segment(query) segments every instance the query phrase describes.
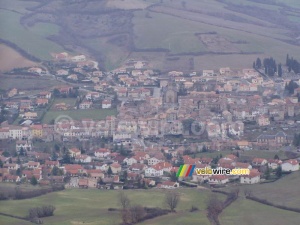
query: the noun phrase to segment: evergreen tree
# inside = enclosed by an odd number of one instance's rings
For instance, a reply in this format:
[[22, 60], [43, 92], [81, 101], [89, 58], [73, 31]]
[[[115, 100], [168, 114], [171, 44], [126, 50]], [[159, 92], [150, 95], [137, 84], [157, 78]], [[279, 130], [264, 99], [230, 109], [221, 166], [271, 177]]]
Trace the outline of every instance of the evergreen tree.
[[289, 64], [289, 54], [287, 54], [286, 61], [286, 66], [290, 65]]
[[278, 66], [278, 76], [281, 77], [282, 77], [282, 67], [280, 63]]
[[67, 164], [71, 163], [71, 157], [69, 151], [66, 151], [63, 156], [63, 163]]
[[0, 168], [3, 168], [3, 163], [1, 159], [0, 160]]
[[276, 177], [279, 178], [282, 176], [282, 167], [280, 166], [278, 166], [276, 170]]
[[276, 154], [274, 157], [274, 159], [279, 160], [279, 156]]
[[264, 175], [265, 175], [265, 179], [268, 180], [270, 179], [270, 170], [268, 166], [267, 165]]
[[256, 64], [256, 68], [260, 69], [262, 65], [261, 59], [259, 58], [257, 58], [256, 62], [255, 66]]
[[51, 160], [56, 161], [58, 158], [57, 153], [53, 151], [52, 153]]
[[55, 144], [54, 147], [55, 151], [58, 152], [60, 151], [60, 148], [58, 144]]
[[109, 176], [113, 174], [111, 167], [109, 165], [108, 171], [107, 169], [107, 173]]
[[21, 168], [18, 168], [16, 171], [16, 175], [19, 176], [23, 175], [22, 174]]
[[38, 181], [37, 183], [37, 180], [35, 176], [32, 176], [30, 180], [31, 185], [35, 185], [33, 186], [37, 185]]
[[171, 172], [170, 177], [171, 181], [173, 182], [177, 182], [177, 178], [178, 179], [175, 172]]
[[207, 152], [208, 151], [206, 146], [204, 145], [203, 144], [202, 151], [203, 152]]

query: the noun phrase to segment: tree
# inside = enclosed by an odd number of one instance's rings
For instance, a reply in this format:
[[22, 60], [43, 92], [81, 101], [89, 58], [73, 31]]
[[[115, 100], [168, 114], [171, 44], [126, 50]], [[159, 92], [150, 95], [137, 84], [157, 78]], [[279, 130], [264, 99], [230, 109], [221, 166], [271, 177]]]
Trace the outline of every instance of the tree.
[[30, 180], [31, 185], [35, 185], [33, 186], [37, 185], [38, 181], [37, 183], [37, 180], [35, 176], [32, 176]]
[[51, 172], [52, 175], [55, 176], [60, 176], [64, 173], [56, 166], [54, 166]]
[[274, 159], [279, 160], [279, 156], [276, 154], [274, 157]]
[[202, 151], [203, 152], [207, 152], [208, 151], [206, 146], [204, 145], [203, 144]]
[[276, 177], [279, 178], [282, 176], [282, 167], [280, 166], [278, 166], [276, 170]]
[[18, 168], [16, 171], [16, 175], [19, 176], [23, 175], [22, 174], [21, 168]]
[[1, 159], [0, 160], [0, 168], [3, 168], [3, 163]]
[[66, 165], [67, 164], [71, 163], [71, 157], [69, 151], [65, 151], [65, 152], [63, 156], [63, 161]]
[[58, 144], [55, 144], [54, 147], [55, 151], [58, 152], [60, 151], [60, 148]]
[[125, 183], [127, 182], [128, 174], [126, 170], [123, 172], [123, 179]]
[[130, 206], [129, 210], [131, 217], [131, 223], [133, 223], [133, 224], [137, 223], [141, 221], [145, 215], [146, 214], [144, 208], [142, 206], [138, 205], [135, 205], [131, 207]]
[[268, 180], [270, 179], [270, 170], [268, 166], [266, 166], [266, 169], [264, 174], [267, 181]]
[[107, 169], [107, 173], [109, 176], [113, 174], [111, 167], [109, 165], [108, 171]]
[[280, 63], [278, 66], [278, 76], [281, 77], [282, 77], [282, 72], [283, 74], [282, 69], [282, 65]]
[[171, 181], [173, 182], [177, 182], [178, 179], [175, 172], [171, 172], [170, 177]]
[[24, 156], [24, 148], [22, 146], [19, 151], [19, 155]]
[[60, 97], [60, 93], [61, 94], [59, 90], [55, 88], [53, 91], [53, 96], [56, 97]]
[[220, 213], [222, 212], [223, 208], [223, 203], [222, 201], [218, 199], [216, 195], [212, 195], [208, 200], [207, 205], [207, 209], [209, 218], [217, 218]]
[[178, 192], [172, 191], [170, 191], [165, 194], [165, 202], [172, 212], [174, 212], [180, 200], [180, 196]]
[[256, 68], [260, 69], [262, 65], [261, 59], [259, 58], [258, 57], [255, 64], [256, 66]]
[[128, 197], [125, 193], [126, 192], [122, 191], [119, 193], [118, 199], [119, 197], [119, 202], [121, 205], [123, 209], [125, 209], [129, 207], [130, 205], [130, 201]]
[[58, 158], [57, 154], [54, 150], [52, 153], [51, 159], [54, 161], [56, 161]]

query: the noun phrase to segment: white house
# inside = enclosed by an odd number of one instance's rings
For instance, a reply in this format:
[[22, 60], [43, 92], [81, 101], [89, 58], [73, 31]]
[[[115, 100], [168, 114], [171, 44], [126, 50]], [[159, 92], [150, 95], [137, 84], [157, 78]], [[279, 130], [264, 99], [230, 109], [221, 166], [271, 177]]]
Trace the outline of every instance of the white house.
[[79, 155], [75, 157], [75, 161], [81, 163], [88, 163], [92, 162], [92, 158], [90, 156], [86, 155]]
[[94, 155], [99, 158], [103, 158], [107, 157], [110, 153], [110, 150], [109, 150], [105, 148], [102, 148], [95, 150]]
[[241, 175], [240, 178], [240, 183], [245, 184], [252, 184], [259, 183], [260, 181], [260, 172], [258, 170], [254, 169], [252, 169], [251, 171], [250, 169], [250, 174], [248, 175]]
[[156, 165], [158, 163], [162, 161], [154, 157], [151, 158], [149, 158], [148, 161], [148, 165], [153, 166], [151, 165]]
[[103, 100], [102, 103], [102, 108], [105, 109], [111, 108], [111, 100]]
[[268, 167], [274, 170], [275, 169], [277, 169], [279, 165], [280, 166], [282, 163], [282, 161], [277, 159], [269, 159], [268, 162]]
[[84, 55], [78, 55], [73, 57], [72, 56], [71, 61], [75, 62], [79, 62], [86, 61], [86, 56]]
[[210, 184], [224, 184], [229, 182], [229, 180], [228, 176], [224, 175], [215, 175], [208, 178], [209, 185]]
[[179, 183], [177, 182], [167, 181], [162, 182], [161, 184], [157, 185], [158, 188], [169, 189], [174, 189], [179, 187]]
[[133, 157], [129, 157], [131, 158], [126, 158], [122, 161], [125, 163], [130, 166], [135, 163], [137, 163], [137, 160]]
[[282, 163], [281, 168], [282, 166], [282, 171], [288, 172], [293, 171], [298, 171], [299, 169], [299, 165], [298, 161], [294, 159], [289, 159], [291, 160], [288, 160]]
[[163, 169], [159, 169], [154, 166], [150, 167], [148, 167], [145, 171], [145, 176], [148, 177], [158, 177], [163, 175]]

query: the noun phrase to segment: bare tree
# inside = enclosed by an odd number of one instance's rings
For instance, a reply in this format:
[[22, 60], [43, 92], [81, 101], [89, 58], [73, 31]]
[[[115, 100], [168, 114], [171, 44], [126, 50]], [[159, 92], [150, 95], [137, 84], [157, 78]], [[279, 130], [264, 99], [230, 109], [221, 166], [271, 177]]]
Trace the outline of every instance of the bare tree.
[[121, 193], [120, 191], [119, 197], [119, 201], [122, 206], [123, 209], [125, 209], [129, 207], [130, 203], [130, 201], [127, 195], [122, 191]]
[[249, 189], [245, 189], [244, 192], [245, 197], [252, 196], [252, 190]]
[[165, 198], [165, 203], [167, 204], [171, 211], [175, 211], [175, 209], [177, 206], [180, 200], [180, 194], [178, 192], [172, 191], [170, 191], [166, 193]]
[[135, 205], [131, 207], [130, 207], [129, 211], [130, 211], [131, 218], [131, 222], [134, 223], [140, 222], [143, 218], [145, 215], [145, 211], [143, 207], [139, 205]]
[[222, 201], [218, 199], [216, 195], [212, 195], [208, 200], [207, 204], [208, 216], [211, 218], [217, 218], [220, 213], [222, 212], [223, 208], [223, 203]]
[[146, 214], [146, 213], [143, 207], [139, 205], [135, 205], [127, 208], [124, 208], [121, 212], [121, 213], [123, 224], [134, 224], [139, 222], [142, 221]]

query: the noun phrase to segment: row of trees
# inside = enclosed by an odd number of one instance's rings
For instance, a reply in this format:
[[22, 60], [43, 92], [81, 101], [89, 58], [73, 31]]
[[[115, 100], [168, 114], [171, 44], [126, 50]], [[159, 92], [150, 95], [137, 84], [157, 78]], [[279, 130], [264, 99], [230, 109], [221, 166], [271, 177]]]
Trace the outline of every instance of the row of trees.
[[[131, 205], [131, 202], [127, 195], [123, 192], [120, 192], [119, 197], [118, 195], [120, 205], [122, 206], [122, 210], [121, 213], [123, 224], [134, 224], [142, 221], [148, 218], [152, 218], [156, 216], [166, 214], [167, 212], [168, 211], [157, 208], [155, 210], [151, 210], [153, 215], [147, 215], [147, 209], [143, 207], [140, 205]], [[174, 191], [170, 191], [165, 194], [164, 204], [167, 205], [171, 212], [175, 212], [175, 210], [180, 200], [180, 194]]]
[[291, 81], [287, 84], [286, 83], [285, 90], [286, 90], [290, 93], [288, 94], [293, 94], [295, 89], [296, 89], [300, 86], [296, 83], [297, 82]]
[[264, 68], [266, 74], [270, 76], [274, 76], [276, 72], [277, 74], [278, 72], [278, 76], [281, 77], [283, 72], [282, 69], [282, 65], [280, 64], [277, 65], [275, 60], [271, 57], [269, 58], [264, 58], [262, 63], [261, 58], [256, 58], [258, 59], [254, 62], [253, 63], [253, 68], [260, 69]]
[[294, 57], [290, 58], [289, 55], [287, 55], [286, 60], [286, 66], [288, 67], [288, 71], [291, 72], [293, 70], [294, 73], [297, 74], [300, 72], [300, 63], [296, 60], [292, 58]]

